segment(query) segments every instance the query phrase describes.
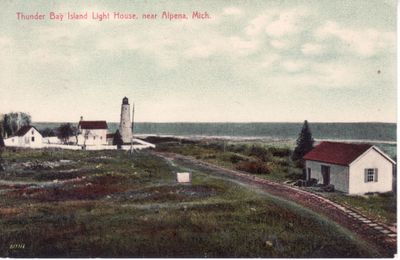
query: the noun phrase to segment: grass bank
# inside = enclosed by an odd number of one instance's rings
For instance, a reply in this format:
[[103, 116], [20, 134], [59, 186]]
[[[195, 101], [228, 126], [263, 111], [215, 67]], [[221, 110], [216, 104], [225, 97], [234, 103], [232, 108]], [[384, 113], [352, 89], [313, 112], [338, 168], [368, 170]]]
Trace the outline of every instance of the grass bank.
[[[130, 154], [117, 151], [77, 151], [16, 149], [3, 152], [6, 170], [0, 174], [0, 180], [7, 180], [9, 184], [0, 186], [0, 228], [2, 232], [0, 239], [0, 255], [4, 257], [375, 257], [379, 256], [373, 249], [348, 233], [325, 219], [309, 211], [224, 179], [215, 177], [205, 172], [193, 170], [193, 181], [189, 186], [175, 183], [175, 172], [185, 170], [144, 152]], [[25, 181], [24, 185], [11, 183]], [[51, 183], [46, 186], [39, 183]]]

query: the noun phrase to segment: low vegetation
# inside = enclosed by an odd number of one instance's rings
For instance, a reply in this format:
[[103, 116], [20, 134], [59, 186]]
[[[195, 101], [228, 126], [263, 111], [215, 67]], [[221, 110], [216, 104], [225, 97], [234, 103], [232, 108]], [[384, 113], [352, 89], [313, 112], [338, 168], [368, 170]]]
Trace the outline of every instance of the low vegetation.
[[381, 194], [377, 193], [372, 194], [368, 194], [361, 196], [349, 196], [338, 193], [328, 193], [322, 194], [332, 200], [345, 205], [351, 206], [351, 207], [368, 216], [390, 225], [397, 223], [397, 217], [396, 213], [397, 205], [396, 194], [390, 192]]
[[[291, 182], [303, 178], [303, 172], [300, 163], [292, 160], [292, 153], [294, 146], [256, 142], [231, 142], [218, 140], [208, 141], [196, 141], [178, 140], [173, 138], [163, 139], [158, 139], [157, 150], [165, 152], [171, 152], [195, 157], [195, 158], [228, 168], [234, 169], [253, 174], [263, 178], [279, 182]], [[339, 203], [353, 207], [371, 218], [379, 220], [387, 224], [391, 224], [396, 223], [396, 194], [390, 193], [382, 195], [348, 196], [339, 192], [320, 192], [320, 195], [325, 196]], [[394, 145], [382, 144], [378, 146], [386, 152], [393, 155]]]
[[[228, 180], [193, 169], [193, 180], [191, 184], [181, 185], [175, 182], [175, 172], [186, 170], [145, 152], [131, 154], [121, 151], [76, 151], [7, 149], [3, 152], [5, 169], [0, 176], [0, 228], [2, 232], [0, 239], [0, 256], [5, 257], [375, 257], [379, 256], [373, 249], [334, 224], [307, 210]], [[226, 146], [226, 151], [220, 155], [207, 145], [195, 147], [186, 147], [187, 151], [197, 150], [201, 156], [210, 156], [208, 160], [220, 160], [234, 166], [238, 163], [255, 160], [269, 165], [271, 159], [280, 167], [288, 167], [281, 164], [288, 155], [285, 148], [279, 149]], [[238, 156], [235, 163], [230, 161], [233, 155]], [[271, 172], [277, 169], [271, 163]], [[244, 149], [240, 153], [233, 149]], [[264, 151], [266, 156], [263, 162]]]
[[287, 146], [271, 146], [260, 143], [244, 143], [213, 140], [215, 141], [178, 141], [171, 138], [157, 144], [157, 150], [163, 152], [171, 152], [189, 156], [225, 167], [242, 171], [256, 174], [260, 177], [276, 181], [283, 182], [289, 180], [294, 181], [302, 177], [302, 169], [297, 167], [295, 162], [291, 160], [291, 149]]

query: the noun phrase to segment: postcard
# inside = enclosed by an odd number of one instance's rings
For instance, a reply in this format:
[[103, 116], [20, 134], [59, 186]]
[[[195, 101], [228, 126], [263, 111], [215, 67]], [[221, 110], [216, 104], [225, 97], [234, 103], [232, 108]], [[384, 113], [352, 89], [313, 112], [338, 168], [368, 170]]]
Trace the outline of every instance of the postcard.
[[44, 1], [7, 0], [0, 3], [0, 231], [0, 257], [5, 258], [243, 258], [392, 258], [397, 256], [397, 141], [396, 0], [390, 0], [269, 0], [105, 1], [52, 0]]

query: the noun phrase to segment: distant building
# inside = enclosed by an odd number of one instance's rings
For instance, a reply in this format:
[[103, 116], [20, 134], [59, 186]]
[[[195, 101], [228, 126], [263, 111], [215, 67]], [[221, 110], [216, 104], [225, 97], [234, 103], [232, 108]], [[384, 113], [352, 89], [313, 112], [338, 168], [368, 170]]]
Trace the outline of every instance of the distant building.
[[33, 126], [27, 125], [29, 126], [24, 126], [19, 129], [14, 136], [12, 136], [4, 140], [5, 146], [24, 147], [39, 148], [43, 146], [43, 138], [39, 131]]
[[362, 194], [370, 192], [387, 192], [392, 191], [392, 187], [394, 167], [396, 163], [388, 156], [375, 146], [367, 144], [357, 144], [330, 142], [322, 142], [302, 158], [305, 160], [307, 180], [314, 178], [321, 184], [327, 185], [330, 184], [334, 185], [335, 189], [350, 194]]
[[131, 120], [130, 109], [130, 105], [127, 97], [124, 97], [122, 101], [120, 118], [119, 131], [121, 135], [123, 142], [128, 144], [132, 141], [133, 135], [133, 125]]
[[79, 120], [78, 129], [77, 144], [80, 145], [107, 145], [107, 136], [108, 126], [106, 122], [107, 121], [84, 121], [82, 117], [81, 118], [80, 122]]

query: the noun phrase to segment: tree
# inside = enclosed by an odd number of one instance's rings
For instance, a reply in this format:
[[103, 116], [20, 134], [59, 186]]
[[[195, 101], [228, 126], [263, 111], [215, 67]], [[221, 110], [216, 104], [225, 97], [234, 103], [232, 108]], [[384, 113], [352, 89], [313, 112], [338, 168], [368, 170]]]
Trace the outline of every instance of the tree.
[[3, 138], [1, 134], [0, 135], [0, 148], [1, 150], [4, 146], [5, 147], [4, 139]]
[[299, 162], [301, 164], [298, 166], [302, 166], [303, 162], [302, 157], [307, 153], [312, 150], [314, 141], [310, 128], [308, 124], [307, 120], [305, 120], [302, 128], [298, 138], [297, 137], [296, 146], [292, 155], [292, 160], [295, 161]]
[[119, 131], [120, 130], [116, 130], [115, 134], [114, 135], [113, 141], [113, 145], [117, 145], [117, 148], [120, 149], [121, 149], [121, 148], [123, 144], [122, 136], [121, 135]]
[[1, 133], [0, 135], [0, 171], [4, 171], [4, 166], [3, 166], [4, 164], [2, 155], [4, 147], [5, 147], [4, 141]]
[[4, 138], [5, 137], [4, 122], [4, 116], [1, 116], [0, 121], [1, 119], [0, 124], [0, 136]]
[[22, 112], [12, 112], [4, 115], [3, 121], [3, 125], [4, 133], [7, 136], [11, 136], [15, 134], [21, 127], [32, 124], [31, 123], [31, 117], [29, 114]]
[[48, 127], [39, 131], [43, 137], [52, 137], [56, 136], [55, 131], [52, 129]]
[[66, 124], [61, 124], [58, 128], [58, 137], [65, 143], [67, 143], [69, 139], [70, 136], [74, 136], [76, 131], [76, 129], [69, 123], [64, 123]]

